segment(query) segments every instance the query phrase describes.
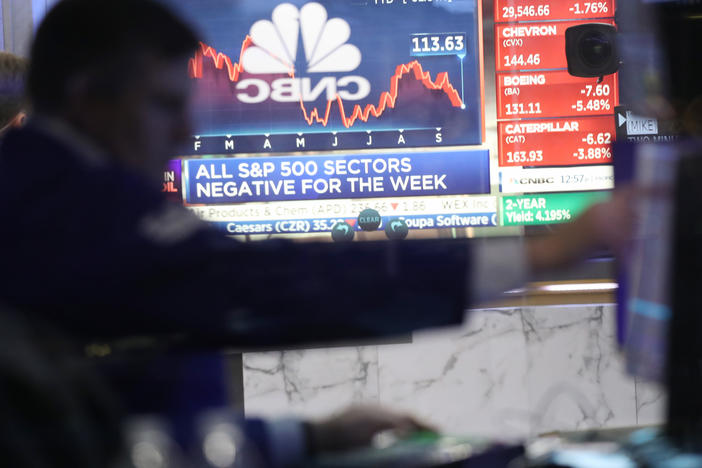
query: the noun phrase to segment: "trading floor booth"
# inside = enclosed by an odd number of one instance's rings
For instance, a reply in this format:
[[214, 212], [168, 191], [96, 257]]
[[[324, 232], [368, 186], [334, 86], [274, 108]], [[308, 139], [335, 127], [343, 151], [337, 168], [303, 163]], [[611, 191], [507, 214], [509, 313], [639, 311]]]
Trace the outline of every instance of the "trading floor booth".
[[[668, 419], [674, 447], [698, 452], [699, 422], [674, 424], [694, 404], [692, 395], [677, 399], [681, 378], [699, 379], [698, 370], [665, 366], [671, 356], [689, 355], [674, 346], [696, 337], [697, 328], [675, 326], [679, 309], [691, 310], [697, 302], [687, 295], [698, 280], [675, 276], [698, 266], [700, 255], [680, 252], [691, 240], [680, 202], [693, 199], [695, 163], [678, 185], [678, 161], [695, 152], [695, 146], [658, 148], [695, 129], [680, 117], [697, 94], [680, 94], [694, 85], [692, 63], [699, 69], [699, 54], [680, 45], [685, 35], [671, 35], [681, 23], [698, 32], [696, 9], [679, 2], [648, 2], [557, 0], [286, 0], [163, 0], [197, 29], [202, 39], [186, 69], [194, 87], [194, 134], [163, 172], [163, 193], [239, 243], [286, 239], [295, 242], [412, 242], [419, 239], [471, 239], [472, 243], [546, 235], [611, 195], [615, 181], [668, 187], [667, 197], [640, 201], [645, 222], [630, 259], [616, 266], [612, 252], [598, 252], [578, 266], [540, 276], [466, 312], [466, 323], [459, 328], [353, 341], [315, 342], [261, 349], [218, 341], [215, 347], [228, 356], [230, 404], [249, 415], [321, 417], [353, 403], [376, 403], [414, 412], [447, 435], [379, 443], [373, 449], [317, 462], [317, 466], [412, 466], [505, 466], [516, 457], [536, 466], [636, 466], [643, 459], [629, 434], [651, 441], [660, 436], [635, 432], [640, 427], [660, 428]], [[90, 343], [85, 350], [94, 359], [209, 346], [180, 336], [168, 344], [141, 337]], [[7, 27], [18, 24], [18, 2], [2, 2], [5, 48], [22, 47]], [[656, 112], [656, 105], [669, 98], [678, 118]], [[34, 1], [31, 21], [38, 21], [49, 4]], [[605, 465], [583, 452], [622, 464]]]

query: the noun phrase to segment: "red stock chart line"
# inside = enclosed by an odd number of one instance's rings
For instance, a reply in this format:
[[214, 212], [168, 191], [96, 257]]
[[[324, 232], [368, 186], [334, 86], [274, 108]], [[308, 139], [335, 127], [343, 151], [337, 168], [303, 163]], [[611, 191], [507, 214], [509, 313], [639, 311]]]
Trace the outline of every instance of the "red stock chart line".
[[[459, 93], [450, 82], [447, 71], [438, 73], [435, 80], [431, 79], [430, 72], [424, 71], [419, 61], [415, 60], [408, 63], [398, 65], [390, 81], [390, 89], [381, 93], [378, 105], [368, 104], [363, 108], [358, 104], [354, 105], [352, 112], [347, 116], [343, 99], [337, 94], [334, 99], [327, 100], [326, 108], [322, 114], [316, 106], [309, 110], [300, 96], [300, 106], [304, 120], [311, 126], [316, 123], [327, 127], [331, 113], [333, 102], [337, 103], [340, 116], [343, 126], [350, 129], [358, 119], [366, 123], [371, 115], [377, 118], [381, 117], [387, 108], [394, 108], [398, 95], [398, 88], [400, 80], [406, 75], [411, 74], [429, 90], [441, 90], [447, 95], [453, 107], [461, 107], [463, 103]], [[210, 58], [217, 70], [226, 68], [230, 81], [237, 82], [244, 69], [241, 63], [235, 63], [226, 55], [201, 42], [200, 47], [189, 61], [189, 73], [192, 78], [202, 78], [204, 58]], [[247, 48], [253, 44], [251, 37], [247, 35], [242, 44], [240, 58]], [[290, 70], [289, 75], [294, 78], [294, 70]]]

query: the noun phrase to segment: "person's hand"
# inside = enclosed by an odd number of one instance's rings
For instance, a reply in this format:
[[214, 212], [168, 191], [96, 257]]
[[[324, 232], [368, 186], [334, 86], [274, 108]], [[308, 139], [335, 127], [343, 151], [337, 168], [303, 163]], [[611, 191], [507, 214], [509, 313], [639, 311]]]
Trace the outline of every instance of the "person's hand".
[[408, 414], [392, 411], [378, 406], [368, 405], [350, 407], [342, 412], [327, 419], [320, 421], [308, 423], [308, 434], [311, 451], [315, 453], [325, 452], [340, 451], [361, 447], [370, 444], [374, 436], [380, 432], [391, 430], [397, 437], [404, 437], [416, 431], [424, 430], [435, 431], [431, 427]]
[[617, 257], [624, 257], [631, 243], [636, 223], [636, 197], [647, 195], [645, 191], [631, 187], [617, 189], [610, 200], [591, 206], [575, 223], [575, 228], [582, 230], [590, 235], [590, 241], [585, 243], [585, 248], [606, 248], [613, 252]]
[[636, 190], [632, 188], [615, 189], [610, 200], [593, 205], [573, 221], [561, 226], [553, 235], [529, 240], [527, 246], [528, 262], [534, 272], [558, 268], [576, 262], [590, 253], [598, 249], [608, 249], [619, 257], [625, 256], [632, 237], [636, 219], [635, 212], [635, 204]]

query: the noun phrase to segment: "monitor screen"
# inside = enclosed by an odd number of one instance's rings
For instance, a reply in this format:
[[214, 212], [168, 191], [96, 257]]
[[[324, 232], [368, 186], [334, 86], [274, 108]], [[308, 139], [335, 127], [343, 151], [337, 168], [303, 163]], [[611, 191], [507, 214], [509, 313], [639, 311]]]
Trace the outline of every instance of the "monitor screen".
[[619, 42], [625, 64], [622, 68], [622, 98], [628, 106], [617, 111], [618, 141], [614, 147], [616, 184], [633, 182], [646, 188], [638, 203], [640, 224], [631, 257], [623, 266], [619, 280], [618, 338], [626, 353], [628, 371], [634, 375], [661, 382], [665, 379], [671, 317], [685, 312], [673, 307], [678, 280], [671, 279], [681, 274], [672, 265], [679, 262], [674, 250], [679, 248], [672, 227], [680, 224], [681, 206], [689, 206], [693, 201], [674, 193], [690, 190], [690, 179], [699, 173], [677, 174], [680, 156], [698, 152], [694, 140], [677, 141], [679, 137], [699, 135], [699, 115], [696, 111], [702, 95], [702, 87], [695, 80], [699, 52], [691, 46], [700, 35], [700, 5], [688, 2], [643, 0], [623, 4], [618, 13], [620, 32]]
[[[623, 116], [640, 130], [648, 130], [648, 134], [626, 136], [629, 143], [615, 148], [615, 168], [618, 184], [621, 177], [657, 183], [663, 189], [641, 201], [641, 224], [635, 250], [621, 277], [618, 314], [620, 336], [625, 346], [628, 370], [637, 376], [664, 382], [668, 392], [665, 434], [678, 451], [702, 453], [702, 407], [699, 396], [702, 389], [700, 297], [700, 226], [698, 214], [702, 197], [699, 181], [702, 172], [702, 163], [699, 137], [702, 133], [700, 105], [702, 89], [697, 71], [700, 63], [698, 46], [702, 31], [702, 6], [699, 2], [643, 0], [629, 4], [626, 24], [622, 25], [622, 41], [631, 58], [629, 72], [622, 79], [629, 103], [638, 107], [639, 116]], [[674, 144], [651, 145], [659, 135], [658, 141], [667, 141], [681, 135], [689, 138]], [[667, 449], [667, 456], [677, 455], [673, 449]], [[651, 451], [649, 456], [661, 456], [660, 452]], [[669, 135], [660, 138], [661, 129]]]
[[203, 39], [187, 67], [195, 88], [195, 134], [164, 174], [164, 190], [225, 233], [244, 239], [264, 239], [274, 236], [322, 239], [376, 238], [447, 237], [521, 233], [521, 227], [566, 222], [594, 202], [606, 198], [614, 183], [610, 147], [615, 138], [615, 108], [619, 103], [618, 75], [610, 70], [600, 76], [573, 76], [566, 55], [567, 31], [583, 25], [613, 27], [616, 7], [613, 0], [590, 2], [551, 0], [381, 0], [337, 1], [169, 0], [165, 1], [194, 24]]
[[675, 211], [673, 229], [672, 263], [673, 267], [671, 290], [672, 313], [670, 327], [666, 374], [666, 381], [668, 392], [667, 433], [679, 447], [701, 453], [702, 449], [702, 402], [699, 397], [702, 387], [702, 347], [700, 339], [702, 335], [702, 302], [700, 292], [701, 283], [700, 266], [702, 262], [701, 238], [702, 228], [699, 215], [702, 192], [699, 180], [702, 175], [702, 153], [699, 142], [694, 142], [685, 148], [684, 156], [681, 160], [677, 186], [675, 192]]
[[633, 243], [627, 257], [620, 264], [618, 308], [618, 334], [625, 353], [627, 370], [630, 374], [652, 381], [664, 381], [671, 307], [671, 266], [673, 235], [673, 196], [676, 184], [678, 161], [681, 148], [677, 145], [620, 143], [615, 148], [615, 171], [617, 184], [634, 184], [640, 192], [636, 197], [637, 225]]

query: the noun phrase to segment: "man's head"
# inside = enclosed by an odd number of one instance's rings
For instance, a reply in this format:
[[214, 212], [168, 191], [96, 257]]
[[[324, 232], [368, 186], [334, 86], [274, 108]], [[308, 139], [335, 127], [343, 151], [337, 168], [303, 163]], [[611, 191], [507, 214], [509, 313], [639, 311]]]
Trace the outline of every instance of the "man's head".
[[24, 88], [27, 66], [27, 61], [23, 58], [17, 56], [10, 53], [0, 52], [0, 134], [4, 132], [11, 127], [21, 125], [25, 116]]
[[38, 114], [64, 119], [105, 149], [120, 162], [148, 174], [157, 175], [178, 146], [190, 134], [189, 98], [191, 85], [187, 73], [187, 60], [197, 46], [197, 38], [189, 27], [164, 7], [152, 0], [63, 0], [48, 13], [38, 30], [32, 47], [28, 80], [28, 94], [34, 111]]

